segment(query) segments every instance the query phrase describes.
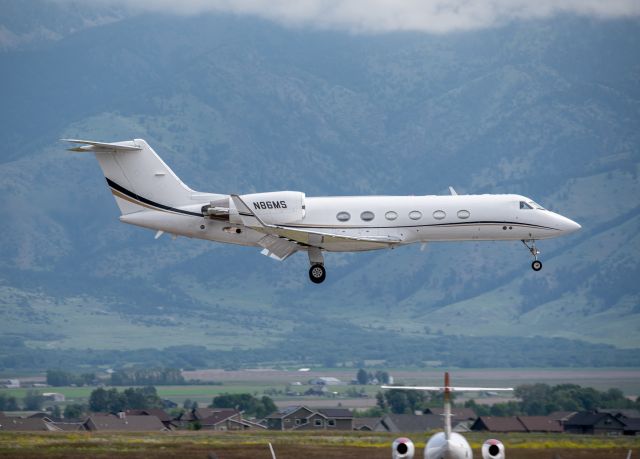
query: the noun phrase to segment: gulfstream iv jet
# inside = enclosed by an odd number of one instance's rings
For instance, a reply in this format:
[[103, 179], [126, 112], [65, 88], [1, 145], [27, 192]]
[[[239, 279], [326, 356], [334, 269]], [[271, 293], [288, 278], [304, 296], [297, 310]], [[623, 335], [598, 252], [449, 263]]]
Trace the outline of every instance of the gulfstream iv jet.
[[82, 140], [62, 139], [78, 145], [69, 150], [95, 154], [120, 210], [122, 222], [156, 230], [156, 238], [164, 233], [262, 248], [262, 254], [281, 261], [299, 251], [307, 252], [310, 264], [309, 277], [315, 283], [324, 282], [326, 275], [323, 252], [367, 251], [434, 241], [480, 241], [493, 240], [522, 241], [533, 257], [532, 268], [538, 272], [542, 267], [535, 241], [572, 233], [581, 227], [574, 221], [543, 208], [527, 197], [516, 195], [458, 195], [452, 187], [450, 196], [386, 196], [308, 197], [297, 191], [281, 191], [247, 194], [213, 194], [194, 191], [183, 183], [143, 139], [110, 143]]
[[[444, 386], [380, 386], [384, 389], [416, 390], [421, 391], [434, 391], [443, 393], [444, 401], [444, 407], [443, 418], [444, 430], [431, 436], [427, 442], [424, 451], [424, 459], [472, 459], [473, 455], [471, 447], [465, 438], [458, 433], [452, 431], [451, 419], [452, 417], [450, 396], [454, 392], [481, 392], [512, 391], [512, 388], [454, 387], [450, 385], [449, 373], [445, 373], [444, 380]], [[412, 459], [415, 451], [415, 447], [410, 439], [402, 437], [395, 440], [392, 445], [392, 459]], [[498, 440], [490, 439], [484, 442], [481, 451], [483, 459], [505, 459], [504, 445]]]

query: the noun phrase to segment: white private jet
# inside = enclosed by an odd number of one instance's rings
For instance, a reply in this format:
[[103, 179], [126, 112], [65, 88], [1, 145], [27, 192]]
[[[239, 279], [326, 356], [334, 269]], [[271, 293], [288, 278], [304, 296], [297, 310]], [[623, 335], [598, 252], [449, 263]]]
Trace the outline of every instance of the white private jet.
[[69, 151], [94, 153], [100, 165], [121, 212], [120, 221], [158, 231], [156, 238], [165, 233], [215, 241], [263, 248], [262, 253], [277, 260], [284, 260], [298, 251], [307, 251], [310, 263], [309, 277], [315, 283], [324, 282], [326, 275], [323, 252], [367, 251], [395, 247], [418, 242], [449, 241], [521, 240], [533, 257], [532, 268], [537, 272], [542, 268], [535, 240], [551, 238], [577, 231], [580, 225], [562, 215], [546, 210], [527, 197], [516, 195], [459, 195], [450, 187], [451, 196], [385, 196], [307, 197], [302, 192], [280, 191], [240, 195], [195, 192], [183, 183], [143, 139], [110, 143], [70, 139], [61, 139], [78, 145]]
[[[424, 451], [424, 459], [472, 459], [473, 455], [471, 447], [465, 438], [456, 432], [452, 432], [451, 421], [452, 414], [451, 410], [450, 393], [455, 392], [463, 392], [512, 391], [512, 388], [454, 387], [450, 385], [449, 375], [447, 371], [444, 377], [444, 386], [380, 386], [384, 389], [414, 390], [423, 391], [433, 391], [442, 392], [444, 396], [444, 431], [432, 435], [427, 442]], [[402, 437], [395, 440], [392, 445], [392, 459], [412, 459], [415, 451], [415, 447], [410, 439]], [[483, 459], [505, 459], [505, 447], [499, 440], [490, 439], [484, 442], [481, 452]]]

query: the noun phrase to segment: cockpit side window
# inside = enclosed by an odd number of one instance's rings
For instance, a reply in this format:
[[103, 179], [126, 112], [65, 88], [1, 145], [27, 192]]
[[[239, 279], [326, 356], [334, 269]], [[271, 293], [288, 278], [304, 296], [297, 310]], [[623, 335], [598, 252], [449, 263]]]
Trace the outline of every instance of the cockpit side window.
[[533, 201], [529, 201], [528, 204], [534, 208], [537, 209], [541, 210], [545, 210], [544, 208], [535, 202]]
[[520, 201], [520, 209], [525, 209], [529, 210], [534, 208], [533, 207], [524, 201]]

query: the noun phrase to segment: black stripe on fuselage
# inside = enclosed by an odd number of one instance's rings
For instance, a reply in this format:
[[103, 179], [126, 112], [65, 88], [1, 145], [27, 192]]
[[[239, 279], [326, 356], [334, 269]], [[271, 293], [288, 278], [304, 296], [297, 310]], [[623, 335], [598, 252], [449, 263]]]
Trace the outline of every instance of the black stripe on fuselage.
[[491, 226], [495, 225], [510, 226], [516, 226], [561, 231], [557, 228], [518, 222], [498, 221], [473, 221], [471, 222], [457, 222], [415, 225], [387, 226], [340, 226], [318, 225], [279, 225], [279, 226], [292, 229], [299, 228], [320, 228], [343, 229], [385, 229], [408, 228], [425, 228], [436, 227], [459, 226], [467, 226], [484, 225]]
[[183, 210], [161, 204], [150, 200], [140, 196], [130, 191], [113, 181], [106, 177], [107, 184], [113, 189], [141, 203], [166, 211], [178, 213], [186, 215], [193, 216], [202, 217], [202, 214]]

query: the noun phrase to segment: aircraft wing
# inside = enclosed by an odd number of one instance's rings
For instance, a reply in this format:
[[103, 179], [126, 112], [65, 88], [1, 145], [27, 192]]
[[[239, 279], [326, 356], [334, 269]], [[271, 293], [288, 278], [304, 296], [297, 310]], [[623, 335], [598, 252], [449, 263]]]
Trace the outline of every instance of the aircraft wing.
[[321, 247], [323, 243], [336, 242], [351, 242], [356, 241], [372, 243], [376, 243], [385, 246], [401, 242], [400, 238], [389, 236], [355, 236], [339, 235], [326, 231], [311, 230], [304, 228], [296, 228], [288, 226], [269, 224], [261, 220], [244, 202], [240, 196], [231, 194], [231, 197], [239, 214], [243, 224], [263, 233], [270, 235], [278, 236], [300, 244]]

